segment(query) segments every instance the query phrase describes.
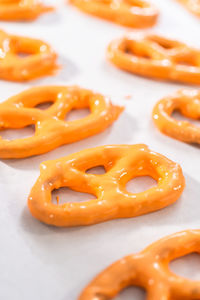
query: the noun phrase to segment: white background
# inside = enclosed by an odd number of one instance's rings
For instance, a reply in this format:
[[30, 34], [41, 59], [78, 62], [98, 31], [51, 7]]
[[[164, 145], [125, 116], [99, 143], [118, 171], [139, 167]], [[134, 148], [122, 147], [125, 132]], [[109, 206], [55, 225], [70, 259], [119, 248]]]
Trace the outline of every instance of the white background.
[[[0, 97], [1, 101], [31, 86], [46, 84], [77, 84], [111, 96], [113, 102], [120, 103], [126, 106], [126, 110], [115, 124], [103, 133], [79, 142], [61, 147], [47, 154], [31, 158], [16, 160], [3, 160], [0, 164], [0, 187], [1, 193], [0, 214], [0, 300], [76, 300], [81, 291], [90, 280], [103, 269], [111, 263], [125, 255], [139, 251], [152, 242], [164, 236], [181, 230], [200, 227], [199, 207], [200, 195], [200, 163], [199, 154], [200, 148], [177, 141], [163, 135], [154, 127], [151, 118], [152, 107], [158, 100], [184, 86], [182, 85], [156, 81], [135, 76], [116, 69], [105, 60], [105, 50], [108, 44], [113, 38], [121, 36], [127, 29], [82, 13], [61, 1], [56, 1], [58, 8], [56, 13], [48, 14], [31, 23], [11, 23], [1, 22], [0, 27], [8, 32], [23, 35], [40, 38], [50, 43], [59, 54], [63, 69], [57, 76], [47, 78], [24, 84], [0, 81]], [[158, 212], [135, 218], [110, 221], [105, 223], [88, 227], [70, 228], [61, 229], [49, 227], [32, 218], [26, 204], [28, 195], [32, 186], [39, 175], [39, 164], [45, 160], [58, 158], [83, 149], [105, 144], [119, 144], [146, 143], [153, 150], [161, 153], [182, 165], [187, 186], [180, 200], [175, 204]], [[188, 42], [192, 45], [200, 47], [200, 21], [174, 0], [153, 0], [161, 12], [158, 24], [150, 31], [159, 33]], [[190, 269], [180, 261], [176, 263], [175, 270], [181, 274], [191, 276], [196, 279], [200, 279], [199, 260], [196, 256], [188, 258]], [[134, 299], [144, 299], [144, 294], [140, 291], [130, 290], [121, 294], [117, 299], [125, 300]], [[20, 137], [33, 134], [28, 130], [2, 132], [3, 137]], [[78, 195], [69, 191], [61, 196], [65, 195], [65, 201], [88, 199], [88, 195]], [[133, 191], [148, 187], [151, 181], [144, 179], [136, 182], [140, 185], [129, 186]], [[128, 101], [124, 98], [128, 95], [133, 96]]]

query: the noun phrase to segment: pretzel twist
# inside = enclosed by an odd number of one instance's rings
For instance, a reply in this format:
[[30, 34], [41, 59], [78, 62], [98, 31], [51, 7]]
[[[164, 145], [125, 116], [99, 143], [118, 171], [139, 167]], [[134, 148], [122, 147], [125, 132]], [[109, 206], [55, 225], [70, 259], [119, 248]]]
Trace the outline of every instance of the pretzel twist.
[[[8, 34], [0, 30], [0, 78], [5, 80], [16, 81], [25, 81], [30, 80], [44, 76], [48, 75], [52, 75], [58, 69], [58, 65], [56, 63], [57, 55], [51, 48], [48, 44], [43, 42], [43, 41], [31, 38], [17, 36]], [[24, 57], [19, 54], [28, 55]]]
[[199, 17], [200, 17], [200, 4], [199, 0], [177, 0], [181, 3], [191, 12]]
[[143, 76], [155, 78], [155, 79], [177, 81], [195, 84], [200, 84], [200, 50], [192, 48], [181, 42], [154, 35], [142, 34], [131, 34], [124, 38], [112, 41], [109, 46], [107, 52], [107, 56], [110, 61], [119, 68], [132, 73]]
[[152, 26], [156, 23], [158, 15], [158, 10], [151, 4], [147, 1], [143, 0], [70, 0], [68, 1], [76, 6], [81, 10], [85, 12], [96, 16], [125, 26], [137, 28], [144, 28]]
[[[40, 165], [40, 176], [31, 191], [28, 201], [28, 205], [31, 212], [34, 217], [45, 223], [57, 226], [70, 226], [89, 225], [113, 219], [134, 217], [160, 209], [169, 205], [176, 201], [182, 193], [185, 183], [183, 175], [180, 166], [161, 155], [151, 151], [146, 145], [113, 145], [111, 146], [103, 146], [82, 151], [78, 153], [53, 161], [48, 161]], [[92, 194], [97, 198], [79, 203], [67, 203], [58, 205], [51, 203], [51, 193], [54, 189], [58, 189], [61, 187], [68, 187], [75, 191]], [[156, 186], [147, 190], [147, 191], [135, 194], [127, 192], [126, 187], [127, 182], [133, 178], [147, 175], [151, 176], [158, 182]], [[102, 175], [87, 174], [87, 170], [98, 166], [104, 166], [106, 173]]]
[[[104, 96], [92, 92], [88, 90], [77, 87], [51, 86], [32, 88], [17, 95], [0, 104], [0, 129], [12, 128], [16, 129], [23, 128], [30, 125], [35, 125], [35, 135], [32, 137], [14, 140], [0, 140], [0, 158], [19, 158], [37, 155], [50, 151], [62, 145], [74, 142], [96, 134], [104, 130], [116, 120], [122, 111], [122, 107], [115, 106], [108, 102]], [[80, 109], [82, 108], [89, 108], [91, 112], [90, 115], [79, 120], [69, 121], [64, 120], [66, 115], [73, 109]], [[35, 107], [38, 105], [49, 101], [54, 103], [48, 109], [44, 110]]]
[[0, 20], [7, 21], [30, 21], [34, 20], [44, 13], [49, 12], [54, 10], [54, 8], [50, 6], [46, 6], [41, 3], [37, 0], [25, 0], [27, 1], [21, 0], [0, 0]]
[[94, 300], [113, 299], [120, 291], [129, 286], [133, 285], [143, 287], [147, 292], [147, 296], [148, 300], [159, 300], [200, 299], [200, 281], [194, 281], [175, 275], [169, 268], [169, 263], [173, 260], [196, 251], [200, 254], [200, 230], [188, 230], [171, 235], [160, 240], [154, 243], [141, 252], [137, 254], [127, 256], [113, 264], [97, 276], [85, 289], [79, 298], [79, 300]]
[[153, 120], [157, 128], [162, 132], [167, 135], [184, 142], [192, 143], [196, 143], [200, 144], [200, 128], [187, 121], [180, 121], [175, 119], [171, 116], [173, 112], [179, 110], [183, 116], [196, 120], [200, 120], [200, 91], [196, 90], [180, 90], [172, 96], [167, 97], [158, 102], [155, 106], [153, 110]]

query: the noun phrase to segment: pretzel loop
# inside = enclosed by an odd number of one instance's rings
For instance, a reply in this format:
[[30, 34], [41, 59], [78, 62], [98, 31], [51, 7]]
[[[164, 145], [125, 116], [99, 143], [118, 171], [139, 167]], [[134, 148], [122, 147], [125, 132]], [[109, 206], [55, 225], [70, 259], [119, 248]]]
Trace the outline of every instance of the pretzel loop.
[[151, 77], [156, 79], [177, 81], [196, 84], [200, 84], [200, 50], [189, 47], [186, 44], [154, 35], [131, 34], [126, 37], [111, 42], [107, 50], [107, 56], [110, 61], [119, 68], [129, 72], [137, 74], [142, 76]]
[[188, 10], [197, 16], [200, 17], [200, 2], [197, 0], [176, 0], [178, 1], [184, 5]]
[[37, 18], [42, 14], [48, 12], [50, 12], [54, 10], [54, 8], [50, 6], [46, 6], [41, 3], [37, 0], [25, 0], [27, 1], [21, 0], [0, 0], [0, 20], [7, 21], [31, 21]]
[[69, 2], [76, 6], [81, 10], [85, 12], [101, 18], [106, 19], [119, 24], [130, 27], [139, 28], [144, 28], [152, 26], [156, 23], [158, 15], [158, 10], [151, 4], [145, 0], [69, 0]]
[[[29, 208], [33, 216], [45, 223], [57, 226], [76, 226], [93, 224], [117, 218], [123, 218], [134, 217], [160, 209], [176, 201], [180, 196], [184, 188], [184, 178], [180, 166], [174, 163], [162, 156], [149, 150], [147, 146], [143, 145], [117, 145], [115, 146], [103, 146], [82, 151], [64, 158], [43, 163], [40, 168], [40, 175], [30, 194], [28, 202]], [[61, 187], [68, 187], [76, 191], [90, 193], [97, 197], [94, 199], [79, 203], [67, 203], [60, 205], [56, 205], [51, 202], [51, 192]], [[129, 180], [135, 177], [149, 175], [159, 182], [156, 186], [142, 193], [134, 194], [127, 192], [126, 185]], [[102, 175], [86, 174], [87, 170], [101, 165], [105, 167], [106, 173]]]
[[159, 129], [163, 133], [181, 141], [191, 143], [196, 143], [200, 144], [200, 128], [186, 121], [179, 121], [175, 119], [171, 116], [174, 111], [179, 111], [186, 117], [196, 120], [200, 120], [200, 92], [197, 90], [180, 90], [173, 96], [164, 98], [156, 104], [153, 110], [153, 119], [155, 124]]
[[53, 51], [49, 45], [40, 40], [29, 38], [10, 35], [0, 30], [0, 78], [5, 80], [16, 81], [25, 81], [30, 80], [44, 76], [48, 75], [52, 75], [58, 69], [58, 65], [56, 63], [57, 55]]
[[200, 230], [189, 230], [174, 234], [154, 243], [138, 254], [128, 256], [118, 261], [109, 267], [94, 279], [84, 290], [78, 300], [94, 300], [113, 299], [120, 291], [129, 286], [134, 285], [142, 287], [146, 289], [148, 298], [149, 300], [192, 299], [199, 299], [200, 295], [200, 282], [186, 279], [176, 275], [169, 269], [169, 263], [173, 260], [185, 255], [195, 252], [200, 253]]
[[[123, 108], [112, 105], [104, 96], [76, 87], [49, 86], [43, 87], [33, 88], [11, 98], [0, 104], [0, 129], [11, 128], [22, 128], [31, 124], [35, 125], [35, 136], [11, 141], [0, 139], [0, 157], [5, 158], [21, 158], [44, 153], [54, 149], [59, 146], [80, 140], [98, 133], [104, 130], [114, 122], [122, 112]], [[78, 109], [80, 108], [89, 108], [91, 112], [88, 116], [80, 120], [70, 121], [65, 121], [65, 116], [73, 109]], [[48, 102], [53, 102], [49, 109], [43, 110], [34, 107], [38, 104]]]

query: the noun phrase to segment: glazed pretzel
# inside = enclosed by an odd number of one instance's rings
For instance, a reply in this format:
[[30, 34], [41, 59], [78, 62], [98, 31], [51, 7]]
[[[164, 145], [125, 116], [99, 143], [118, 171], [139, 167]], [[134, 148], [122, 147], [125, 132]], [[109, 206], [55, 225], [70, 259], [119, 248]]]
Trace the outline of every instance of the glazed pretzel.
[[157, 79], [166, 80], [178, 81], [187, 83], [200, 84], [200, 51], [187, 46], [186, 44], [154, 35], [142, 34], [133, 34], [111, 42], [107, 51], [107, 56], [109, 60], [119, 68], [132, 73], [143, 76], [150, 77]]
[[163, 133], [176, 139], [186, 142], [192, 143], [196, 143], [200, 144], [200, 128], [186, 121], [179, 121], [171, 117], [172, 113], [177, 110], [181, 112], [184, 116], [196, 120], [200, 120], [200, 91], [196, 90], [179, 90], [175, 95], [167, 97], [158, 102], [155, 106], [153, 110], [153, 119], [155, 124], [159, 129]]
[[[57, 55], [51, 48], [48, 44], [36, 39], [18, 36], [8, 34], [0, 30], [0, 79], [8, 80], [13, 81], [25, 81], [37, 78], [48, 75], [52, 75], [58, 69], [58, 65], [56, 63]], [[19, 55], [24, 54], [29, 55], [25, 57]]]
[[[182, 193], [185, 185], [183, 174], [180, 166], [161, 155], [151, 151], [146, 145], [112, 145], [110, 146], [103, 146], [82, 151], [63, 158], [52, 161], [48, 161], [40, 165], [40, 176], [31, 191], [28, 201], [29, 208], [33, 216], [44, 223], [59, 226], [74, 226], [95, 224], [101, 222], [113, 219], [134, 217], [160, 209], [169, 205], [176, 201]], [[67, 203], [60, 205], [56, 205], [51, 202], [51, 192], [64, 186], [76, 191], [95, 195], [96, 199], [78, 203]], [[158, 183], [155, 187], [148, 189], [147, 191], [135, 194], [127, 192], [126, 187], [127, 182], [134, 177], [149, 175], [155, 179]], [[102, 175], [87, 174], [87, 170], [98, 166], [104, 166], [106, 173]]]
[[[15, 96], [0, 104], [0, 130], [10, 128], [19, 129], [34, 124], [35, 126], [35, 135], [32, 137], [14, 140], [6, 140], [0, 139], [0, 158], [19, 158], [42, 154], [52, 150], [62, 145], [74, 142], [96, 134], [104, 130], [109, 126], [117, 119], [123, 108], [117, 106], [113, 106], [110, 102], [107, 102], [105, 97], [87, 90], [76, 87], [48, 86], [42, 87], [32, 88]], [[83, 108], [90, 108], [90, 115], [80, 120], [70, 121], [65, 121], [65, 116], [73, 109], [80, 109]], [[42, 110], [34, 107], [38, 105], [49, 101], [54, 103], [48, 109]]]
[[50, 6], [46, 6], [41, 3], [40, 1], [36, 0], [0, 0], [0, 20], [7, 21], [22, 21], [20, 20], [27, 21], [31, 21], [35, 19], [44, 13], [49, 12], [54, 10], [54, 8]]
[[96, 16], [102, 18], [106, 19], [125, 26], [137, 28], [144, 28], [152, 26], [156, 23], [158, 15], [158, 10], [151, 4], [145, 0], [69, 0], [69, 2], [75, 5], [81, 10], [85, 12]]
[[140, 253], [127, 256], [113, 264], [94, 279], [84, 290], [78, 300], [107, 300], [112, 299], [122, 290], [129, 286], [139, 286], [145, 288], [148, 300], [159, 300], [200, 299], [200, 281], [194, 281], [178, 276], [171, 271], [169, 267], [170, 262], [178, 258], [194, 252], [200, 253], [200, 230], [188, 230], [171, 235], [160, 240], [154, 243], [141, 252]]
[[181, 3], [190, 11], [194, 14], [198, 16], [199, 18], [200, 16], [200, 1], [198, 0], [177, 0]]

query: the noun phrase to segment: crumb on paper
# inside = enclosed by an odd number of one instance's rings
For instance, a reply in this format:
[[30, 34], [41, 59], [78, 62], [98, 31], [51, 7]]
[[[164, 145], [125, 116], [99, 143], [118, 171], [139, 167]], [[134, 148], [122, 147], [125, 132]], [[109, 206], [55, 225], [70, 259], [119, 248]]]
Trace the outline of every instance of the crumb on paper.
[[127, 100], [128, 100], [132, 99], [132, 95], [126, 95], [123, 97]]

